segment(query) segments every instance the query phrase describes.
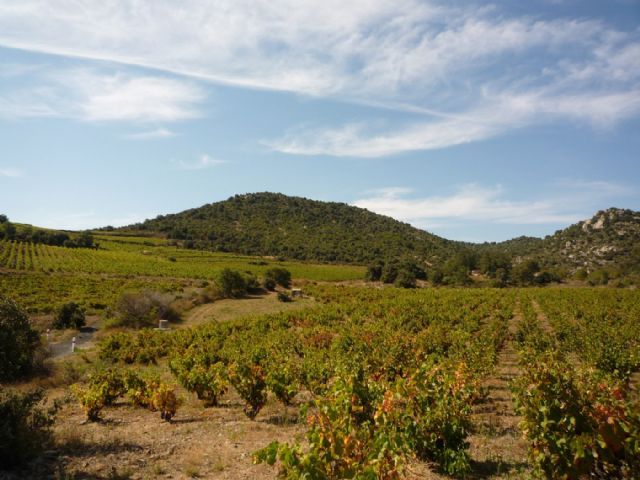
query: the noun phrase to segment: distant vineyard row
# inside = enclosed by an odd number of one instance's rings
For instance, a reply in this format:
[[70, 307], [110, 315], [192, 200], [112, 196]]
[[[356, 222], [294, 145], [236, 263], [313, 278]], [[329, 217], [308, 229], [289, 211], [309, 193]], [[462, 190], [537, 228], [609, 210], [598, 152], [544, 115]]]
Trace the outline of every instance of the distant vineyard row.
[[[186, 278], [213, 279], [224, 268], [251, 271], [260, 276], [269, 266], [263, 261], [258, 261], [254, 258], [204, 252], [195, 252], [166, 247], [162, 248], [138, 245], [133, 252], [131, 245], [120, 245], [115, 242], [109, 242], [108, 249], [95, 250], [85, 249], [74, 249], [23, 242], [0, 240], [0, 268], [27, 271], [85, 273], [104, 273], [122, 275], [152, 276]], [[304, 278], [312, 280], [329, 281], [354, 279], [362, 277], [364, 270], [360, 267], [350, 266], [306, 264], [283, 262], [295, 278]]]

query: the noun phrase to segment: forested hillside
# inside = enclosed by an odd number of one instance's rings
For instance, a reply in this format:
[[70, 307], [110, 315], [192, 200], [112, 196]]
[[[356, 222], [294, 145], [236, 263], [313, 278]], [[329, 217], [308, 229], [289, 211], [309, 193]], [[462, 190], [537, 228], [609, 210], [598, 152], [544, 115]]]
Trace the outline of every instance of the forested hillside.
[[462, 244], [444, 239], [388, 217], [342, 203], [324, 202], [272, 193], [255, 193], [235, 196], [223, 201], [188, 210], [177, 214], [166, 215], [121, 229], [127, 231], [160, 233], [178, 241], [187, 247], [209, 249], [254, 255], [279, 256], [294, 259], [334, 262], [365, 263], [382, 258], [396, 258], [409, 255], [430, 262], [438, 262], [450, 256], [461, 248]]

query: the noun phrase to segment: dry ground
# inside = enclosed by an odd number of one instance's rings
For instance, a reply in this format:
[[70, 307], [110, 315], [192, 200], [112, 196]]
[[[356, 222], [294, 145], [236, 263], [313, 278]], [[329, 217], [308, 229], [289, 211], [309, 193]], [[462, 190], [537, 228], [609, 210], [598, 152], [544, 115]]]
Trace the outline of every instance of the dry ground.
[[179, 327], [188, 327], [200, 325], [209, 321], [226, 321], [246, 316], [268, 314], [304, 308], [313, 304], [313, 300], [307, 297], [306, 298], [296, 299], [292, 302], [282, 302], [277, 300], [277, 294], [273, 291], [263, 295], [252, 295], [245, 298], [237, 299], [225, 299], [202, 305], [194, 308], [188, 313], [184, 322], [179, 325]]

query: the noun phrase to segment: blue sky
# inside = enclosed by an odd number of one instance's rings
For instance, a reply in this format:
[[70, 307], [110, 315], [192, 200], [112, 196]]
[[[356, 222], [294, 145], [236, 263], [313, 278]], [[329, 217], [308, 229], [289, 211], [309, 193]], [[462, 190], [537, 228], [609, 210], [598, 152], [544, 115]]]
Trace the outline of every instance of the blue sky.
[[640, 1], [532, 0], [528, 2], [381, 0], [272, 0], [268, 1], [0, 0], [0, 210], [16, 221], [45, 226], [75, 229], [124, 224], [221, 200], [237, 193], [270, 191], [353, 204], [397, 218], [448, 238], [474, 241], [501, 240], [524, 234], [543, 236], [611, 206], [640, 210]]

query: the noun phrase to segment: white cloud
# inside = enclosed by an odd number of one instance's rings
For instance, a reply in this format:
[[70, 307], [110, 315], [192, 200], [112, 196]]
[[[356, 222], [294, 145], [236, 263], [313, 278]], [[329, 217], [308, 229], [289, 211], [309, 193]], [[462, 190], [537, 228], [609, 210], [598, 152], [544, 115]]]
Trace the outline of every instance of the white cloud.
[[190, 162], [186, 162], [182, 160], [178, 161], [172, 161], [173, 164], [174, 162], [179, 170], [201, 170], [206, 169], [228, 163], [227, 161], [213, 158], [207, 154], [202, 154], [196, 161]]
[[557, 224], [570, 224], [588, 217], [601, 207], [594, 205], [594, 200], [600, 202], [635, 194], [635, 189], [625, 185], [599, 180], [565, 180], [556, 182], [553, 193], [545, 195], [545, 200], [511, 200], [506, 197], [508, 193], [500, 186], [489, 187], [476, 184], [463, 185], [454, 192], [448, 195], [420, 197], [412, 195], [413, 189], [394, 187], [371, 191], [369, 195], [352, 203], [359, 207], [404, 221], [425, 229], [433, 229], [456, 224], [475, 222], [516, 225]]
[[[203, 80], [252, 88], [281, 90], [415, 112], [443, 112], [435, 120], [415, 121], [400, 128], [383, 131], [359, 124], [321, 126], [267, 142], [275, 149], [288, 153], [375, 157], [411, 150], [439, 148], [487, 139], [522, 126], [552, 122], [582, 121], [597, 128], [609, 128], [640, 113], [640, 30], [618, 31], [601, 21], [574, 18], [544, 19], [506, 14], [500, 7], [455, 6], [434, 0], [308, 0], [222, 0], [214, 2], [186, 0], [179, 4], [168, 0], [142, 1], [120, 0], [98, 3], [92, 0], [5, 0], [0, 7], [0, 46], [142, 66]], [[79, 113], [88, 120], [171, 121], [198, 116], [197, 105], [204, 95], [191, 83], [159, 78], [116, 75], [69, 85], [82, 93]], [[30, 105], [32, 114], [59, 112], [49, 101]], [[0, 111], [18, 113], [16, 107], [1, 105]]]
[[131, 139], [138, 140], [155, 139], [159, 139], [175, 137], [177, 134], [169, 129], [163, 128], [160, 128], [152, 130], [139, 132], [126, 135], [126, 138]]
[[568, 119], [576, 120], [600, 129], [614, 127], [617, 122], [636, 116], [640, 111], [640, 91], [610, 94], [556, 95], [540, 91], [522, 95], [506, 93], [494, 96], [484, 91], [483, 106], [460, 115], [441, 115], [430, 121], [423, 121], [380, 132], [366, 124], [348, 124], [341, 127], [294, 129], [281, 138], [261, 141], [271, 149], [284, 153], [302, 155], [326, 155], [340, 157], [351, 157], [374, 158], [411, 151], [432, 150], [485, 140], [528, 125], [557, 122]]
[[72, 84], [81, 94], [78, 106], [83, 117], [91, 121], [128, 121], [139, 122], [178, 121], [198, 117], [199, 113], [195, 107], [204, 97], [200, 88], [182, 81], [157, 77], [136, 77], [119, 74], [111, 76], [103, 76], [88, 72], [77, 72], [71, 79]]
[[30, 79], [34, 85], [20, 87], [0, 93], [0, 116], [12, 118], [39, 117], [68, 117], [91, 122], [110, 122], [115, 121], [137, 123], [173, 122], [200, 117], [199, 105], [205, 98], [204, 90], [191, 81], [155, 76], [118, 73], [105, 73], [101, 70], [84, 68], [80, 69], [58, 69], [39, 74]]
[[566, 213], [553, 201], [526, 201], [518, 202], [505, 199], [503, 189], [499, 187], [488, 187], [472, 184], [462, 186], [452, 195], [417, 198], [408, 198], [404, 195], [388, 192], [357, 200], [353, 204], [360, 207], [407, 222], [431, 228], [440, 222], [453, 220], [464, 221], [478, 221], [509, 224], [542, 224], [578, 221], [581, 217], [574, 212]]
[[416, 124], [392, 131], [380, 133], [370, 133], [365, 124], [352, 124], [336, 129], [331, 128], [327, 129], [305, 130], [287, 135], [283, 139], [271, 140], [264, 140], [263, 143], [273, 150], [289, 154], [308, 155], [323, 155], [373, 158], [410, 151], [438, 149], [485, 139], [490, 137], [502, 130], [496, 125], [462, 119], [448, 119]]
[[0, 177], [18, 178], [23, 176], [23, 171], [19, 169], [12, 167], [0, 167]]

